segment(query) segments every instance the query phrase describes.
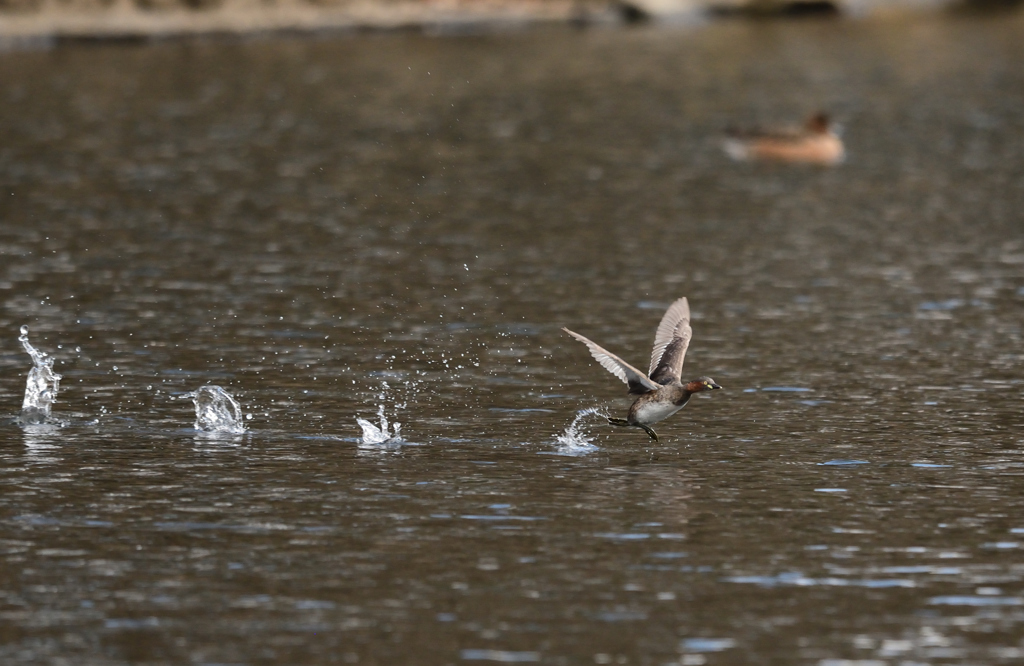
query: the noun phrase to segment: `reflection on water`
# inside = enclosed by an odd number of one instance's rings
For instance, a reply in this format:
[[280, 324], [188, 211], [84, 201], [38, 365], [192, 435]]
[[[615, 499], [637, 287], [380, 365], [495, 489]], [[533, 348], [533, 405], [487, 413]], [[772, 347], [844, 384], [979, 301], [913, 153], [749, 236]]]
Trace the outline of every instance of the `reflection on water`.
[[[556, 31], [441, 39], [402, 34], [345, 38], [78, 48], [0, 56], [0, 326], [30, 325], [38, 348], [81, 348], [61, 365], [63, 428], [9, 425], [0, 431], [0, 660], [4, 663], [363, 663], [848, 664], [1017, 663], [1024, 620], [1021, 323], [1024, 281], [1021, 16], [918, 22], [721, 24], [698, 30]], [[621, 412], [629, 402], [559, 331], [573, 323], [629, 358], [651, 349], [650, 310], [688, 295], [701, 335], [686, 364], [732, 388], [662, 424], [657, 445], [637, 431], [605, 426], [592, 405]], [[725, 126], [783, 122], [825, 107], [845, 125], [846, 162], [834, 168], [733, 162], [719, 150]], [[245, 410], [255, 417], [243, 441], [201, 439], [169, 396], [210, 385], [245, 388]], [[24, 354], [10, 345], [1, 357], [0, 395], [12, 421], [25, 381]], [[376, 414], [372, 428], [394, 440], [398, 419], [419, 446], [361, 447], [353, 419]]]
[[58, 462], [60, 458], [52, 455], [60, 449], [61, 428], [58, 424], [42, 423], [24, 424], [22, 431], [26, 457], [37, 462]]

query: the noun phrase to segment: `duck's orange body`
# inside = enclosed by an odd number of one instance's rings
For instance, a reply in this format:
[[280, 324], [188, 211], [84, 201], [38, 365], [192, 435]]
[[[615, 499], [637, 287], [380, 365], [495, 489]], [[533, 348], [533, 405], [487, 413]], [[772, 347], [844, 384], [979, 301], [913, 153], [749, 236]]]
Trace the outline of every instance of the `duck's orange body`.
[[815, 164], [829, 166], [841, 163], [845, 158], [845, 148], [841, 138], [835, 131], [827, 116], [819, 113], [811, 117], [803, 128], [766, 132], [758, 131], [741, 133], [737, 132], [725, 139], [723, 146], [726, 153], [734, 159], [742, 161], [772, 161]]

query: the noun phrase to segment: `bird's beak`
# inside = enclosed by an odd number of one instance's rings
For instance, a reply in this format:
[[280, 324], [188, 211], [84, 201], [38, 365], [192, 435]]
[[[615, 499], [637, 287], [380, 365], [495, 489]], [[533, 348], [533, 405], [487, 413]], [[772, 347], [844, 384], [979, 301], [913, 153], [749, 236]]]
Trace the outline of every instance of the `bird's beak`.
[[713, 390], [719, 389], [723, 389], [724, 388], [720, 385], [716, 383], [712, 383], [710, 387]]

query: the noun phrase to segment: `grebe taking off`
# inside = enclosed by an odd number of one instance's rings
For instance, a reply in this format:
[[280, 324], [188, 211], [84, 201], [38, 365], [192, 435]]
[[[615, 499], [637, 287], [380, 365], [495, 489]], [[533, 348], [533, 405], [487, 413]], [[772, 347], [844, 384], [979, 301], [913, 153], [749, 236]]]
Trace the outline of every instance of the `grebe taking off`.
[[658, 441], [658, 434], [649, 426], [667, 418], [683, 408], [693, 393], [723, 388], [707, 376], [683, 384], [680, 378], [685, 355], [692, 333], [689, 322], [690, 314], [687, 298], [683, 297], [676, 301], [668, 308], [657, 329], [651, 359], [649, 376], [642, 372], [583, 336], [567, 329], [562, 329], [578, 340], [586, 344], [592, 355], [602, 366], [629, 386], [629, 394], [640, 394], [628, 411], [626, 419], [608, 418], [610, 424], [620, 426], [635, 426], [644, 429], [653, 440]]

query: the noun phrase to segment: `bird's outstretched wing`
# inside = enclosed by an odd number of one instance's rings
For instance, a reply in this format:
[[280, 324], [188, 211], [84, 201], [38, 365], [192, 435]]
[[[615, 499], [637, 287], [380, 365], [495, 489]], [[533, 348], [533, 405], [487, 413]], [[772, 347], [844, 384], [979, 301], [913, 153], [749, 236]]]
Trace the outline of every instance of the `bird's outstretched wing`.
[[637, 369], [583, 336], [563, 327], [563, 330], [586, 345], [595, 359], [607, 370], [624, 382], [629, 386], [629, 394], [642, 394], [657, 390], [661, 387]]
[[650, 379], [660, 384], [667, 384], [674, 380], [680, 380], [684, 359], [692, 334], [690, 323], [690, 312], [687, 299], [683, 297], [674, 302], [667, 310], [658, 327], [652, 351], [650, 371]]

